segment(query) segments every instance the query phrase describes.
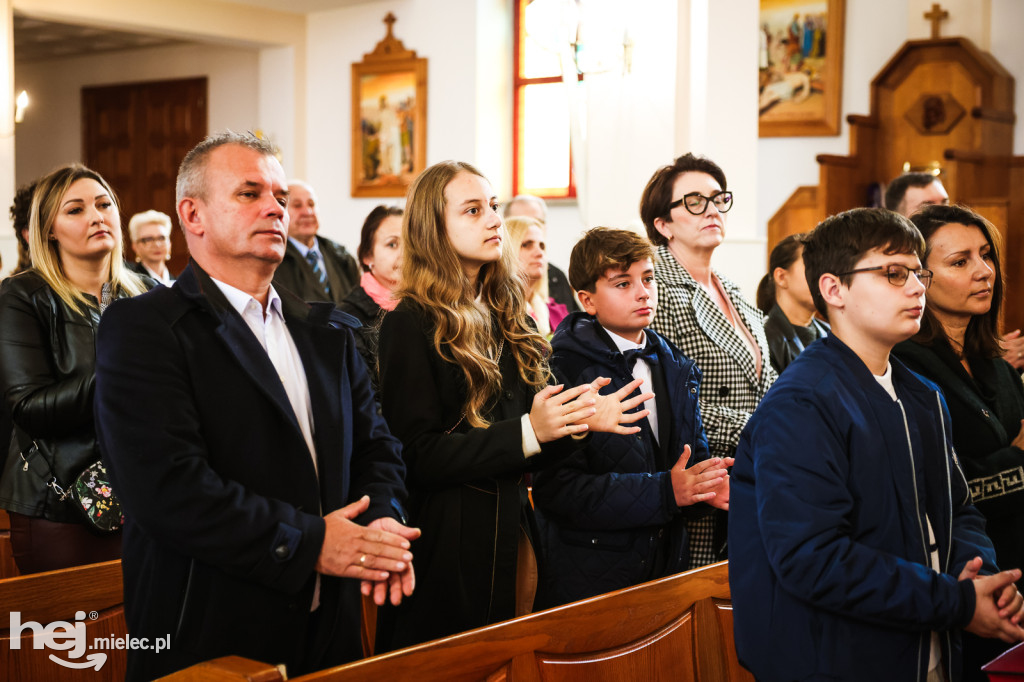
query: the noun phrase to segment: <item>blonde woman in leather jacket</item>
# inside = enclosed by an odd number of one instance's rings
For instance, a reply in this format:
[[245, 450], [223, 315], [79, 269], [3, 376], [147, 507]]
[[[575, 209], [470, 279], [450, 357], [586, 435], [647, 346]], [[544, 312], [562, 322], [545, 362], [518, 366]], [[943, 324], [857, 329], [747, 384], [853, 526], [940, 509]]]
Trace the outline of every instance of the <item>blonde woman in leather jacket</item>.
[[95, 335], [103, 309], [115, 298], [140, 294], [153, 284], [122, 267], [122, 226], [114, 192], [100, 175], [76, 163], [56, 170], [41, 180], [33, 197], [29, 229], [29, 243], [33, 268], [3, 281], [0, 287], [0, 385], [2, 407], [15, 423], [9, 447], [0, 450], [0, 506], [10, 512], [13, 555], [22, 574], [120, 558], [120, 532], [102, 536], [92, 533], [69, 499], [62, 499], [56, 487], [64, 488], [101, 456], [96, 444], [93, 417], [93, 395], [95, 372]]

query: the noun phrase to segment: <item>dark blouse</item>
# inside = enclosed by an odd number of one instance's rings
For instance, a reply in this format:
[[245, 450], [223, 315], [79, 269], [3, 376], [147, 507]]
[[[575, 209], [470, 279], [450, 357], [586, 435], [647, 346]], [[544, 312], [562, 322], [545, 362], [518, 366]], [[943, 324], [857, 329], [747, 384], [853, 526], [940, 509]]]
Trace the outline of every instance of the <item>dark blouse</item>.
[[1024, 417], [1024, 383], [1010, 364], [1000, 358], [970, 360], [973, 376], [965, 370], [951, 347], [943, 340], [930, 347], [909, 341], [897, 345], [894, 352], [908, 367], [938, 384], [944, 393], [952, 421], [954, 447], [970, 486], [973, 502], [987, 519], [986, 530], [996, 549], [1000, 567], [1011, 568], [1024, 565], [1024, 451], [1010, 444], [1021, 430], [1021, 421]]
[[357, 349], [369, 368], [372, 381], [375, 391], [379, 390], [379, 376], [377, 362], [377, 353], [380, 324], [385, 312], [366, 292], [362, 286], [355, 286], [338, 306], [343, 311], [357, 318], [363, 326], [354, 333]]
[[770, 310], [765, 320], [764, 327], [769, 347], [771, 363], [776, 372], [781, 373], [787, 366], [793, 362], [806, 347], [815, 341], [828, 335], [830, 328], [827, 323], [814, 318], [809, 326], [793, 325], [776, 303]]

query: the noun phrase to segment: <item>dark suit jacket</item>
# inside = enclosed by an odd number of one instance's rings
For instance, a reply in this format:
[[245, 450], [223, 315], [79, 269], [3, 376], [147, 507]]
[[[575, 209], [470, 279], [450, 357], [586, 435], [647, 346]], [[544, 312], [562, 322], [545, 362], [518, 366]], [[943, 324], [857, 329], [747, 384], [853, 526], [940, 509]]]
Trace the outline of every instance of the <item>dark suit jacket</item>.
[[350, 319], [327, 304], [308, 305], [281, 290], [283, 314], [306, 373], [313, 419], [317, 472], [283, 387], [265, 350], [209, 277], [193, 261], [172, 288], [160, 288], [107, 309], [99, 329], [96, 390], [97, 429], [105, 460], [126, 513], [123, 555], [125, 607], [129, 630], [136, 637], [171, 636], [169, 651], [129, 651], [128, 679], [150, 679], [213, 657], [236, 654], [272, 663], [288, 663], [291, 673], [334, 664], [359, 655], [358, 584], [353, 580], [323, 577], [318, 614], [311, 616], [316, 564], [324, 538], [324, 515], [368, 493], [372, 504], [359, 523], [385, 516], [400, 518], [405, 493], [399, 445], [376, 412], [367, 371], [356, 353], [350, 329], [336, 322]]
[[[138, 262], [125, 260], [124, 265], [127, 269], [139, 275], [146, 277], [152, 278], [149, 272], [141, 262]], [[173, 273], [168, 270], [168, 274], [171, 280], [175, 280], [177, 279]]]
[[285, 255], [275, 274], [273, 283], [276, 289], [286, 289], [305, 301], [329, 301], [339, 305], [353, 288], [359, 284], [361, 273], [356, 260], [341, 244], [319, 236], [317, 238], [319, 249], [324, 258], [330, 292], [326, 292], [317, 279], [312, 268], [292, 242], [288, 240]]
[[581, 311], [573, 290], [568, 280], [567, 275], [553, 264], [549, 263], [547, 268], [549, 295], [558, 303], [564, 304], [569, 312]]

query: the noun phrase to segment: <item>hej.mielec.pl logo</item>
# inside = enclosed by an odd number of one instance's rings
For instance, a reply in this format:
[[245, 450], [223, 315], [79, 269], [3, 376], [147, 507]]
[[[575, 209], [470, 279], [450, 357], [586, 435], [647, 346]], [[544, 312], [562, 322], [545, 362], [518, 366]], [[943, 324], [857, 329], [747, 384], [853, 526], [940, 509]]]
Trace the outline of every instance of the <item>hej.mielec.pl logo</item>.
[[95, 620], [98, 615], [94, 612], [87, 615], [84, 611], [76, 611], [75, 622], [55, 621], [46, 625], [33, 621], [21, 622], [21, 613], [13, 610], [10, 614], [9, 628], [10, 632], [10, 649], [17, 650], [21, 649], [22, 635], [29, 630], [33, 633], [33, 648], [65, 652], [66, 659], [51, 653], [48, 659], [65, 667], [78, 669], [93, 668], [100, 670], [107, 660], [107, 654], [102, 651], [94, 651], [85, 655], [87, 650], [118, 649], [153, 649], [158, 653], [169, 648], [170, 636], [157, 637], [151, 646], [148, 638], [120, 637], [115, 636], [94, 638], [92, 645], [88, 644], [85, 620], [88, 618]]

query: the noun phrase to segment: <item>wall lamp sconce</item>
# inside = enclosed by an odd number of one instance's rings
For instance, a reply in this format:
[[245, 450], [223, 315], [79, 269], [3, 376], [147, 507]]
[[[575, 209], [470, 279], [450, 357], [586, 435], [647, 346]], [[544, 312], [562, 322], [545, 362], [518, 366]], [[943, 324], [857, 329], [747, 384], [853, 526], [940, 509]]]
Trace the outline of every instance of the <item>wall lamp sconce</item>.
[[15, 123], [21, 123], [24, 118], [25, 109], [29, 106], [29, 97], [26, 90], [22, 90], [17, 96], [15, 101], [16, 105], [15, 116]]

